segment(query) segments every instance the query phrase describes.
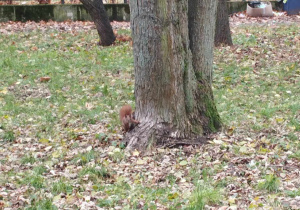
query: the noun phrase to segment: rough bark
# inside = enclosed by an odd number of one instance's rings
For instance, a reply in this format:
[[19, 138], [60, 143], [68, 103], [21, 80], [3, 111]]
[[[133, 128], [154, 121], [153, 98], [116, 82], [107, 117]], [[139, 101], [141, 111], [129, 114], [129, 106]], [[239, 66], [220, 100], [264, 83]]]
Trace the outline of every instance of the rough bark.
[[91, 17], [94, 22], [98, 32], [100, 39], [99, 45], [108, 46], [112, 44], [115, 40], [116, 38], [114, 34], [106, 11], [103, 4], [102, 0], [80, 0], [84, 6], [91, 16]]
[[218, 0], [217, 15], [216, 25], [215, 38], [215, 42], [214, 40], [215, 46], [219, 46], [223, 44], [225, 45], [229, 45], [229, 46], [233, 45], [232, 40], [230, 29], [229, 19], [227, 7], [227, 1], [225, 0]]
[[189, 18], [189, 32], [190, 46], [193, 57], [192, 63], [197, 83], [197, 86], [194, 92], [195, 96], [195, 107], [193, 111], [190, 115], [190, 120], [195, 127], [200, 124], [203, 126], [203, 132], [207, 133], [218, 130], [221, 126], [221, 121], [216, 108], [211, 85], [212, 81], [213, 63], [214, 36], [215, 32], [216, 10], [217, 2], [209, 0], [189, 0], [189, 10], [188, 14]]
[[[209, 27], [213, 27], [210, 29], [205, 29], [206, 19], [215, 17], [214, 1], [206, 0], [197, 7], [201, 12], [197, 11], [200, 16], [208, 15], [199, 19], [203, 22], [199, 25], [194, 23], [193, 30], [197, 34], [193, 39], [195, 45], [199, 40], [195, 37], [209, 39], [211, 40], [201, 41], [202, 44], [210, 44], [196, 48], [205, 51], [199, 62], [203, 62], [204, 66], [194, 61], [192, 52], [197, 50], [192, 50], [190, 39], [189, 26], [188, 0], [175, 1], [177, 0], [164, 1], [150, 0], [146, 1], [142, 0], [135, 1], [130, 1], [131, 15], [131, 25], [132, 29], [135, 72], [136, 116], [140, 123], [134, 130], [126, 134], [124, 141], [128, 144], [128, 148], [145, 149], [152, 146], [172, 146], [178, 144], [198, 144], [204, 141], [203, 135], [217, 129], [217, 126], [210, 126], [211, 120], [210, 111], [220, 120], [216, 111], [212, 95], [210, 81], [207, 81], [211, 76], [213, 53], [212, 49], [206, 50], [207, 47], [213, 46], [213, 38], [215, 19]], [[201, 68], [194, 68], [194, 65], [201, 66]], [[206, 34], [201, 36], [197, 33]], [[193, 21], [198, 21], [197, 17]], [[210, 75], [209, 77], [201, 75]]]

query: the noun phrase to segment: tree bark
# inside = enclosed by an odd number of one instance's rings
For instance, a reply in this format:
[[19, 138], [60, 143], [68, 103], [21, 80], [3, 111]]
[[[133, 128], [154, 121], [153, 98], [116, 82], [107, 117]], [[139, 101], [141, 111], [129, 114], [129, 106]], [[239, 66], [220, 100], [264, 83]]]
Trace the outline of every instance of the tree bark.
[[107, 13], [103, 4], [102, 0], [79, 0], [81, 1], [83, 5], [89, 13], [94, 22], [98, 32], [100, 39], [99, 45], [108, 46], [112, 44], [115, 40], [116, 38], [113, 32]]
[[213, 62], [214, 39], [213, 38], [215, 33], [216, 11], [217, 5], [216, 1], [206, 0], [189, 0], [189, 9], [188, 13], [189, 21], [189, 32], [190, 46], [192, 54], [192, 63], [197, 83], [196, 88], [194, 92], [195, 96], [195, 107], [190, 117], [191, 121], [195, 126], [202, 125], [204, 134], [206, 134], [218, 130], [221, 126], [221, 121], [215, 105], [211, 84], [212, 84]]
[[233, 46], [232, 39], [230, 29], [229, 19], [227, 7], [227, 1], [225, 0], [218, 0], [217, 15], [216, 25], [215, 42], [214, 40], [215, 46], [219, 46], [222, 44], [231, 46], [232, 44]]
[[[132, 29], [135, 73], [136, 116], [140, 123], [135, 129], [125, 135], [124, 140], [128, 145], [128, 149], [134, 148], [143, 150], [152, 146], [170, 146], [180, 144], [194, 144], [203, 143], [203, 135], [219, 129], [221, 124], [213, 99], [210, 82], [212, 68], [213, 50], [206, 48], [213, 46], [213, 41], [216, 5], [212, 0], [194, 1], [198, 6], [197, 14], [202, 17], [198, 19], [195, 15], [193, 21], [203, 21], [198, 24], [194, 22], [190, 25], [189, 8], [188, 0], [183, 0], [179, 1], [175, 0], [166, 1], [148, 0], [137, 0], [130, 1], [131, 15], [131, 25]], [[210, 17], [213, 19], [211, 25], [205, 25]], [[201, 59], [197, 61], [197, 53], [201, 53]], [[203, 42], [200, 38], [206, 39]], [[190, 34], [195, 32], [195, 36]], [[190, 43], [190, 37], [193, 39]]]

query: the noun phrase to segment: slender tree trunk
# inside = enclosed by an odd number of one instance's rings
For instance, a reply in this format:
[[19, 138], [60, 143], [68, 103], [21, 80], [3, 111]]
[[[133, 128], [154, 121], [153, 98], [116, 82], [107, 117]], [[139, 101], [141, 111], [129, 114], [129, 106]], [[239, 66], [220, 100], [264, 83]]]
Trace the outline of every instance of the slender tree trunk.
[[216, 1], [206, 0], [189, 0], [189, 10], [188, 14], [189, 18], [189, 32], [190, 46], [193, 58], [192, 62], [197, 84], [194, 94], [195, 102], [194, 110], [191, 114], [190, 119], [195, 126], [201, 124], [203, 128], [203, 132], [206, 134], [217, 130], [221, 127], [221, 121], [215, 105], [211, 84], [212, 83], [213, 61], [214, 40], [216, 15], [216, 11], [217, 5]]
[[218, 0], [217, 15], [216, 25], [215, 42], [214, 42], [216, 47], [222, 44], [231, 46], [232, 44], [233, 46], [232, 39], [230, 29], [228, 13], [227, 6], [227, 1], [225, 0]]
[[[214, 131], [220, 127], [220, 119], [215, 108], [209, 78], [211, 78], [212, 62], [213, 56], [212, 49], [207, 50], [206, 47], [212, 46], [215, 20], [212, 20], [212, 25], [206, 25], [212, 29], [203, 30], [208, 18], [214, 19], [215, 15], [215, 5], [214, 1], [208, 0], [200, 1], [197, 13], [202, 17], [200, 18], [201, 24], [189, 24], [190, 19], [188, 16], [188, 0], [183, 0], [179, 1], [175, 0], [166, 1], [148, 0], [136, 0], [130, 1], [135, 71], [136, 118], [141, 122], [133, 131], [126, 134], [124, 141], [128, 143], [128, 148], [144, 149], [150, 146], [160, 145], [169, 146], [179, 144], [193, 144], [202, 142], [204, 138], [200, 138], [205, 134]], [[208, 39], [200, 43], [208, 44], [197, 48], [201, 50], [205, 49], [206, 51], [199, 62], [203, 62], [204, 68], [193, 59], [193, 51], [198, 51], [191, 48], [190, 37], [193, 37], [194, 45], [198, 41], [196, 37]], [[218, 121], [218, 125], [212, 121], [210, 111]], [[196, 33], [195, 37], [191, 34], [189, 27]], [[202, 68], [193, 68], [196, 64]], [[197, 17], [193, 21], [198, 21]], [[201, 31], [198, 27], [202, 27]]]
[[116, 39], [114, 34], [106, 11], [103, 4], [102, 0], [80, 0], [84, 6], [91, 16], [96, 26], [100, 39], [100, 45], [107, 46], [111, 45], [115, 40]]

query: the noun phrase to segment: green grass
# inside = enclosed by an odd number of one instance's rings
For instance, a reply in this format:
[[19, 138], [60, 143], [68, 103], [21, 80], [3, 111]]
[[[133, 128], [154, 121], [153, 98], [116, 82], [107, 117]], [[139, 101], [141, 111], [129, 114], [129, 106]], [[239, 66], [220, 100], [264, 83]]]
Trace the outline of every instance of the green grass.
[[212, 205], [213, 204], [218, 204], [221, 199], [222, 195], [221, 191], [219, 189], [209, 185], [208, 183], [200, 183], [196, 185], [196, 188], [192, 194], [190, 199], [190, 203], [188, 207], [185, 209], [190, 210], [203, 210], [206, 204]]
[[300, 160], [300, 150], [299, 150], [294, 153], [295, 154], [289, 155], [290, 158], [294, 158]]
[[36, 159], [30, 154], [28, 155], [27, 155], [21, 159], [21, 163], [24, 164], [28, 164], [28, 163], [32, 164], [36, 162]]
[[71, 194], [73, 189], [72, 185], [68, 184], [66, 180], [62, 179], [60, 179], [60, 180], [52, 184], [52, 193], [55, 195], [57, 195], [61, 193], [70, 194]]
[[103, 179], [108, 178], [111, 176], [105, 167], [85, 167], [79, 172], [79, 176], [82, 177], [88, 175], [88, 179], [94, 182], [97, 182], [98, 179]]
[[[216, 59], [214, 91], [218, 109], [225, 124], [233, 127], [237, 127], [245, 129], [251, 129], [256, 132], [260, 132], [265, 131], [271, 128], [284, 126], [284, 130], [288, 130], [292, 133], [299, 131], [299, 97], [297, 97], [300, 93], [299, 76], [300, 74], [299, 65], [295, 58], [300, 54], [299, 43], [295, 43], [295, 47], [291, 50], [292, 56], [289, 56], [289, 47], [280, 48], [284, 41], [286, 35], [291, 35], [292, 31], [297, 30], [298, 26], [280, 26], [275, 29], [269, 28], [262, 29], [262, 27], [251, 28], [251, 34], [246, 40], [245, 35], [248, 28], [247, 26], [239, 28], [239, 33], [232, 37], [238, 49], [221, 48], [216, 51]], [[235, 55], [229, 54], [230, 51], [235, 53]], [[269, 44], [263, 43], [267, 40]], [[279, 57], [281, 53], [284, 57]]]
[[91, 151], [79, 154], [76, 156], [75, 157], [72, 161], [73, 162], [79, 165], [83, 165], [81, 166], [85, 165], [93, 160], [95, 160], [96, 155], [94, 151], [92, 149]]
[[[129, 100], [133, 99], [133, 85], [130, 73], [133, 63], [129, 45], [125, 44], [113, 47], [103, 48], [99, 48], [95, 46], [86, 46], [77, 39], [80, 37], [84, 37], [86, 43], [91, 44], [96, 39], [95, 34], [87, 33], [81, 33], [79, 37], [70, 37], [66, 34], [61, 34], [57, 39], [50, 36], [37, 33], [31, 33], [30, 36], [35, 37], [35, 41], [28, 41], [28, 35], [20, 33], [19, 35], [5, 36], [1, 36], [0, 41], [1, 48], [6, 50], [7, 53], [1, 55], [0, 66], [1, 81], [0, 86], [0, 91], [6, 89], [17, 82], [18, 84], [7, 94], [1, 95], [2, 100], [7, 102], [0, 108], [0, 114], [1, 118], [5, 117], [3, 125], [9, 130], [16, 124], [22, 127], [38, 124], [40, 125], [34, 132], [30, 130], [32, 136], [38, 134], [39, 138], [50, 137], [57, 138], [61, 135], [66, 135], [67, 131], [63, 130], [54, 129], [55, 125], [60, 124], [63, 117], [70, 121], [80, 120], [82, 125], [87, 125], [92, 121], [97, 124], [102, 120], [107, 118], [112, 119], [108, 124], [110, 131], [114, 132], [118, 123], [116, 115], [108, 111], [116, 109]], [[48, 75], [52, 79], [46, 84], [38, 82], [38, 78]], [[112, 83], [112, 79], [120, 73], [129, 75], [123, 80], [116, 80]], [[94, 107], [88, 110], [84, 107], [88, 102]], [[11, 45], [14, 39], [20, 40], [15, 45]], [[39, 50], [31, 50], [35, 45]], [[69, 138], [75, 137], [71, 135]]]
[[276, 175], [272, 174], [268, 175], [266, 175], [263, 181], [258, 184], [258, 188], [262, 190], [263, 189], [268, 191], [269, 192], [278, 192], [280, 184], [280, 180]]
[[25, 209], [30, 210], [40, 210], [44, 209], [51, 210], [57, 210], [58, 208], [54, 205], [53, 205], [51, 200], [49, 199], [43, 199], [39, 200], [33, 200], [33, 205]]
[[36, 174], [41, 175], [47, 171], [47, 168], [45, 166], [41, 165], [39, 166], [37, 166], [33, 168], [33, 170]]
[[28, 184], [36, 189], [41, 189], [45, 187], [45, 180], [41, 175], [33, 174], [27, 174], [22, 181], [23, 184]]
[[113, 162], [119, 162], [125, 159], [125, 156], [124, 151], [120, 150], [122, 149], [116, 148], [111, 154], [110, 152], [110, 157]]
[[300, 196], [300, 189], [292, 191], [286, 191], [286, 193], [288, 196], [293, 198], [297, 196]]

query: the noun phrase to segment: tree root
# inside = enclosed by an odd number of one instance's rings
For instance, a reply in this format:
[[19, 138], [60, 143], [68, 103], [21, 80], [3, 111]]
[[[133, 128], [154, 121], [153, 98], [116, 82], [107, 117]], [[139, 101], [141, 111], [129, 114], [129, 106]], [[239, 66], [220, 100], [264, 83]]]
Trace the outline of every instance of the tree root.
[[[123, 142], [127, 146], [127, 150], [131, 150], [135, 149], [140, 150], [147, 150], [155, 147], [170, 148], [187, 145], [202, 145], [207, 143], [210, 138], [209, 136], [201, 136], [187, 135], [183, 132], [178, 129], [172, 128], [168, 124], [164, 123], [151, 124], [147, 123], [140, 124], [131, 131], [126, 133], [124, 137]], [[189, 131], [185, 133], [190, 133]]]

